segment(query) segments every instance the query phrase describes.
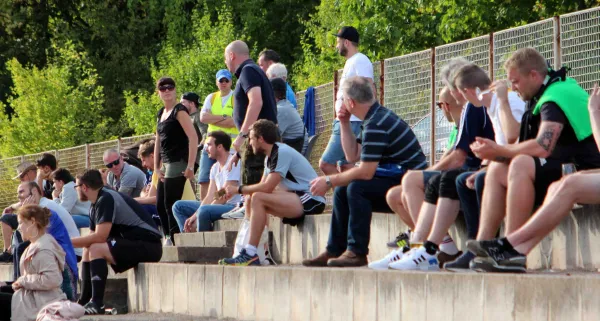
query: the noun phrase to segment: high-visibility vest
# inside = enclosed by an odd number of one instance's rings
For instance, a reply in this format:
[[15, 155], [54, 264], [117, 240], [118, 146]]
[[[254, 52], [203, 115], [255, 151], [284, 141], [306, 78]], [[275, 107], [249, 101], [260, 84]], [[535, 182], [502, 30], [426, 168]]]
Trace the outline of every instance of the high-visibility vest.
[[[216, 91], [218, 92], [213, 93], [211, 101], [211, 113], [214, 115], [224, 115], [232, 118], [233, 110], [233, 95], [231, 95], [223, 107], [220, 91]], [[208, 124], [208, 132], [220, 130], [224, 132], [233, 136], [238, 135], [239, 131], [235, 127], [229, 128], [223, 127], [213, 124]]]

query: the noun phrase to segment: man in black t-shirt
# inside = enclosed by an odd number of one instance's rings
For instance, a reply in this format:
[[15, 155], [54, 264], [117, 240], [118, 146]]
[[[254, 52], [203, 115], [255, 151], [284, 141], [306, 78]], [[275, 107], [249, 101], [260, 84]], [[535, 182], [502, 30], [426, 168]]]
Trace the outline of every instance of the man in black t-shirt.
[[114, 271], [120, 273], [134, 267], [141, 262], [158, 262], [162, 255], [161, 235], [150, 214], [145, 211], [139, 203], [127, 196], [108, 188], [104, 188], [100, 172], [96, 170], [87, 170], [77, 177], [76, 187], [80, 201], [89, 201], [93, 204], [90, 210], [91, 232], [88, 236], [72, 238], [73, 247], [84, 248], [82, 263], [82, 293], [78, 303], [83, 305], [87, 314], [104, 314], [103, 297], [108, 271], [107, 263], [111, 264]]

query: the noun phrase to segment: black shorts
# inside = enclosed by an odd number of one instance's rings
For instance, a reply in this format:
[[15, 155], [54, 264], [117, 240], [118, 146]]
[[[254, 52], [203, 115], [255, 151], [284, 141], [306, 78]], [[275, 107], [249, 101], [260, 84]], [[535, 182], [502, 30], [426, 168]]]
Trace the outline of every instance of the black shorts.
[[11, 227], [14, 230], [16, 230], [18, 226], [18, 222], [17, 215], [15, 214], [2, 214], [4, 215], [0, 216], [0, 222], [4, 223]]
[[322, 214], [325, 208], [325, 203], [319, 201], [313, 198], [311, 195], [301, 191], [294, 191], [298, 195], [303, 206], [303, 213], [300, 217], [294, 218], [283, 218], [282, 221], [284, 224], [288, 224], [294, 226], [295, 226], [303, 222], [305, 216], [307, 215]]
[[153, 242], [147, 241], [132, 240], [121, 238], [108, 238], [107, 244], [112, 255], [115, 261], [115, 265], [111, 265], [115, 273], [120, 273], [128, 270], [134, 267], [139, 263], [144, 262], [159, 262], [162, 256], [162, 245], [160, 240], [154, 241]]
[[535, 180], [534, 184], [535, 188], [535, 206], [539, 206], [543, 203], [549, 187], [552, 183], [561, 179], [562, 177], [562, 162], [556, 160], [550, 159], [546, 159], [534, 157], [535, 167]]

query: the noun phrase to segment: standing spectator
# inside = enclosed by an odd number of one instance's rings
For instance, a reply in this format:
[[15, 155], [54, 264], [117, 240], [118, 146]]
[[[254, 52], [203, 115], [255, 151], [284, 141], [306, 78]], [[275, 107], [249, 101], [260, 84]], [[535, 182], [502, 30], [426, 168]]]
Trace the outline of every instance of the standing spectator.
[[105, 184], [117, 191], [125, 194], [131, 197], [138, 197], [143, 189], [145, 181], [145, 174], [140, 169], [125, 162], [119, 152], [115, 149], [107, 149], [102, 157], [107, 170], [102, 171]]
[[53, 171], [57, 169], [57, 161], [54, 155], [48, 153], [44, 153], [41, 158], [37, 160], [36, 165], [38, 169], [36, 180], [37, 184], [42, 187], [44, 196], [49, 199], [52, 199], [52, 193], [54, 189], [54, 186], [50, 176]]
[[75, 179], [67, 169], [59, 168], [53, 172], [50, 177], [54, 182], [55, 189], [53, 193], [53, 200], [67, 210], [71, 215], [76, 224], [77, 228], [86, 228], [90, 226], [89, 217], [90, 202], [81, 202], [78, 198], [75, 188]]
[[282, 141], [302, 154], [303, 151], [308, 142], [306, 129], [302, 120], [298, 112], [285, 97], [285, 81], [280, 78], [273, 78], [271, 81], [277, 104], [277, 112], [278, 126]]
[[154, 160], [154, 169], [160, 168], [161, 180], [158, 185], [157, 192], [157, 209], [161, 219], [166, 245], [173, 244], [174, 234], [179, 233], [179, 229], [173, 216], [172, 207], [174, 203], [182, 197], [187, 179], [195, 183], [194, 172], [194, 165], [196, 158], [198, 139], [186, 108], [177, 101], [175, 82], [171, 77], [161, 77], [157, 83], [157, 91], [164, 105], [157, 114], [157, 129], [155, 141]]
[[[358, 51], [359, 37], [359, 32], [353, 27], [347, 26], [340, 29], [336, 35], [337, 39], [336, 48], [341, 56], [346, 59], [344, 70], [340, 78], [338, 91], [336, 95], [335, 108], [335, 113], [336, 117], [332, 126], [332, 135], [319, 163], [320, 168], [325, 175], [332, 175], [338, 173], [338, 164], [342, 171], [353, 168], [354, 164], [348, 162], [346, 158], [342, 147], [340, 123], [338, 116], [343, 105], [343, 93], [341, 89], [348, 78], [355, 76], [367, 77], [375, 94], [373, 79], [373, 67], [371, 62], [368, 57]], [[350, 121], [350, 126], [355, 137], [358, 137], [361, 129], [361, 120], [352, 114]]]
[[204, 140], [206, 136], [208, 125], [202, 122], [200, 118], [199, 100], [200, 98], [196, 93], [188, 92], [183, 94], [179, 102], [184, 105], [188, 110], [191, 119], [198, 138], [198, 149], [196, 157], [196, 161], [194, 167], [194, 174], [198, 170], [200, 162], [202, 145]]
[[[282, 74], [278, 76], [275, 76], [275, 78], [283, 78], [286, 82], [286, 98], [297, 110], [297, 104], [294, 91], [293, 90], [287, 81], [287, 70], [284, 65], [280, 63], [280, 57], [278, 53], [271, 49], [267, 49], [262, 51], [259, 55], [258, 62], [259, 67], [268, 75], [268, 70], [272, 65], [276, 64], [280, 64], [278, 72]], [[284, 77], [283, 73], [285, 73]], [[283, 67], [283, 69], [280, 68]]]
[[[202, 109], [200, 117], [201, 121], [208, 124], [208, 133], [219, 130], [229, 134], [232, 139], [236, 138], [239, 132], [233, 121], [233, 91], [231, 90], [232, 84], [232, 75], [227, 69], [221, 69], [216, 74], [216, 85], [219, 90], [208, 95], [205, 100]], [[210, 158], [206, 149], [203, 149], [200, 164], [200, 171], [198, 174], [198, 182], [200, 185], [200, 192], [201, 200], [205, 198], [208, 190], [210, 175], [210, 171], [216, 160]]]

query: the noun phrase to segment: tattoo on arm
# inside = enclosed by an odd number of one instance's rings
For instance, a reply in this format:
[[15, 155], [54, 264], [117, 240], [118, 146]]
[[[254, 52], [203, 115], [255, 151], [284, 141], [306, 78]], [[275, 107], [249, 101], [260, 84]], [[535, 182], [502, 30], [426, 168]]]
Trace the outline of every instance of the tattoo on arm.
[[542, 123], [537, 137], [537, 141], [540, 146], [545, 150], [551, 154], [555, 147], [563, 128], [563, 124], [552, 122], [546, 124]]
[[553, 128], [549, 128], [539, 135], [537, 141], [546, 151], [550, 151], [552, 140], [554, 134], [554, 130]]

